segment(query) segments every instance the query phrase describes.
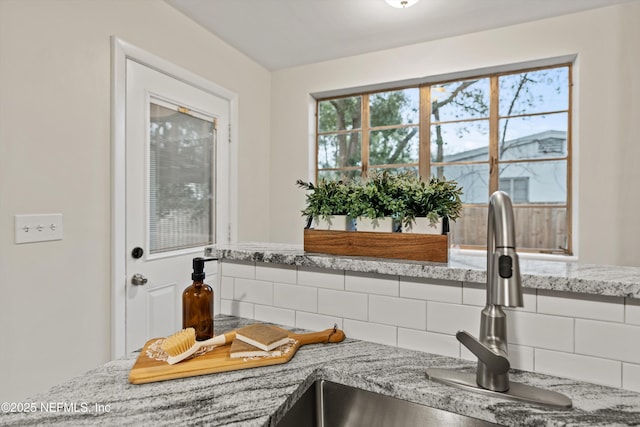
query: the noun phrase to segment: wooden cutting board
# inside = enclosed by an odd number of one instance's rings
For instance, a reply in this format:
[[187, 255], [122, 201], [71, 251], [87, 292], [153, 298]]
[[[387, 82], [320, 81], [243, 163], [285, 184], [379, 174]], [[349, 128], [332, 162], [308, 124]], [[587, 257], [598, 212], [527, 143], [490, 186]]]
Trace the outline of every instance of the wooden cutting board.
[[233, 358], [229, 356], [230, 343], [216, 347], [205, 353], [185, 360], [170, 366], [166, 361], [166, 354], [159, 348], [164, 338], [151, 339], [144, 346], [129, 375], [129, 382], [133, 384], [139, 384], [231, 371], [286, 363], [292, 358], [300, 346], [308, 344], [323, 343], [334, 343], [343, 341], [345, 337], [344, 332], [336, 328], [332, 328], [319, 332], [299, 334], [282, 329], [292, 340], [290, 344], [282, 346], [282, 355], [274, 356], [250, 358]]

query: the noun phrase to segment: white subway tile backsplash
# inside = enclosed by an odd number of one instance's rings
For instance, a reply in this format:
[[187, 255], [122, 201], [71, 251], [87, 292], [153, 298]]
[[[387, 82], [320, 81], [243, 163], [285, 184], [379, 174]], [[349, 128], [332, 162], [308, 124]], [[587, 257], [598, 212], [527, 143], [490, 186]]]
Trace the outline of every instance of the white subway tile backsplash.
[[[476, 357], [456, 340], [455, 335], [458, 330], [465, 330], [477, 337], [480, 325], [481, 312], [486, 302], [485, 284], [402, 277], [263, 263], [224, 261], [219, 264], [216, 293], [216, 312], [317, 331], [338, 325], [348, 337], [475, 361]], [[509, 356], [512, 368], [578, 379], [640, 392], [640, 303], [639, 299], [596, 296], [550, 291], [524, 289], [525, 308], [506, 309]]]
[[465, 330], [476, 337], [480, 326], [480, 311], [477, 307], [435, 302], [427, 302], [427, 331], [443, 333], [450, 335], [454, 335], [460, 330]]
[[534, 348], [530, 347], [516, 345], [508, 343], [508, 353], [510, 364], [512, 368], [517, 369], [532, 371], [534, 370]]
[[234, 300], [248, 302], [257, 303], [267, 305], [273, 305], [273, 283], [261, 281], [239, 278], [234, 278]]
[[622, 362], [580, 355], [540, 349], [535, 349], [535, 371], [542, 373], [581, 380], [614, 387], [621, 387], [622, 369]]
[[[236, 316], [252, 319], [254, 318], [254, 304], [250, 303], [243, 302], [223, 299], [221, 302], [221, 314], [231, 315]], [[215, 329], [215, 323], [214, 326]]]
[[624, 322], [624, 299], [621, 297], [610, 297], [551, 291], [538, 290], [538, 312], [557, 315], [615, 322]]
[[226, 260], [220, 263], [221, 276], [237, 277], [249, 279], [255, 279], [255, 262], [230, 261], [226, 261]]
[[526, 287], [523, 291], [523, 307], [510, 308], [509, 310], [523, 311], [528, 312], [537, 312], [537, 291], [534, 289], [526, 289]]
[[640, 325], [640, 299], [625, 298], [625, 322], [629, 324]]
[[314, 313], [300, 311], [296, 311], [296, 320], [295, 327], [316, 331], [319, 331], [327, 329], [337, 325], [339, 329], [343, 329], [343, 319], [339, 317], [322, 315]]
[[622, 387], [625, 389], [640, 392], [640, 365], [635, 364], [623, 363], [622, 371], [623, 369]]
[[[466, 282], [463, 283], [463, 304], [484, 307], [486, 304], [487, 293], [485, 284], [481, 284]], [[536, 291], [531, 289], [523, 289], [523, 307], [514, 308], [515, 310], [522, 311], [535, 312], [537, 307], [536, 300]]]
[[220, 313], [221, 313], [221, 308], [220, 306], [222, 290], [221, 289], [221, 282], [218, 280], [215, 281], [217, 282], [209, 284], [212, 286], [214, 292], [213, 307], [213, 312], [214, 316]]
[[206, 262], [204, 266], [204, 272], [206, 273], [206, 277], [209, 278], [218, 273], [219, 269], [219, 262]]
[[[220, 308], [218, 312], [219, 313], [213, 313], [215, 314], [232, 315], [232, 306], [233, 300], [221, 299], [220, 304]], [[215, 320], [214, 322], [214, 330], [215, 328]]]
[[428, 332], [411, 329], [398, 328], [398, 346], [404, 348], [459, 358], [459, 344], [455, 336]]
[[368, 316], [368, 295], [359, 293], [341, 291], [337, 291], [325, 289], [318, 289], [318, 313], [328, 315], [360, 320], [367, 320]]
[[282, 284], [278, 283], [274, 285], [274, 305], [278, 307], [314, 312], [317, 311], [318, 305], [318, 292], [317, 288], [294, 285]]
[[574, 320], [570, 318], [518, 311], [509, 311], [507, 314], [507, 338], [509, 343], [553, 350], [572, 352], [574, 345]]
[[393, 297], [369, 295], [369, 321], [391, 325], [424, 330], [426, 329], [426, 302], [424, 301]]
[[234, 278], [232, 277], [222, 276], [220, 282], [220, 297], [226, 299], [233, 299], [234, 295]]
[[619, 360], [636, 364], [640, 363], [640, 326], [588, 320], [576, 319], [576, 325], [575, 338], [576, 342], [575, 349], [576, 353], [606, 358]]
[[347, 272], [345, 274], [345, 290], [349, 291], [373, 294], [395, 296], [399, 296], [399, 280], [397, 276], [379, 275], [369, 273]]
[[295, 311], [290, 309], [277, 308], [277, 307], [261, 305], [256, 304], [254, 308], [254, 317], [256, 320], [289, 326], [295, 326]]
[[273, 264], [257, 263], [255, 272], [257, 280], [261, 280], [275, 282], [295, 284], [297, 280], [297, 270], [296, 266]]
[[462, 303], [466, 305], [472, 305], [482, 307], [486, 306], [486, 285], [477, 283], [463, 282], [462, 299]]
[[359, 321], [350, 319], [344, 319], [344, 329], [345, 335], [351, 338], [373, 342], [392, 346], [396, 346], [397, 340], [397, 328], [391, 326]]
[[423, 279], [404, 277], [400, 277], [400, 297], [434, 301], [454, 303], [462, 303], [462, 283], [458, 282], [432, 279]]
[[344, 271], [337, 271], [311, 267], [299, 267], [297, 274], [297, 283], [301, 285], [340, 290], [344, 290], [345, 276]]

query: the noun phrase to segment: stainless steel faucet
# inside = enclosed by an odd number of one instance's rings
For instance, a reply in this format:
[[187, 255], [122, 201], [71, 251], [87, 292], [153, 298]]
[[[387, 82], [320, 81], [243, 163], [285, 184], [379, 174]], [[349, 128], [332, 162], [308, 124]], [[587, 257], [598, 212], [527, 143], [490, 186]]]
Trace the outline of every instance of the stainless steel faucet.
[[477, 384], [486, 389], [503, 392], [509, 389], [508, 371], [510, 367], [508, 357], [506, 316], [501, 307], [523, 307], [523, 300], [518, 257], [516, 253], [515, 230], [511, 200], [505, 192], [497, 191], [491, 195], [489, 203], [487, 235], [487, 292], [486, 307], [482, 310], [479, 340], [464, 331], [457, 332], [456, 338], [478, 358], [477, 375]]
[[455, 337], [478, 358], [476, 375], [437, 368], [427, 368], [427, 376], [432, 380], [473, 391], [502, 396], [506, 398], [570, 409], [572, 402], [568, 397], [559, 393], [509, 381], [510, 363], [508, 357], [506, 315], [501, 307], [523, 307], [523, 299], [518, 256], [516, 252], [514, 217], [511, 201], [506, 193], [498, 191], [491, 195], [489, 203], [487, 234], [487, 292], [486, 305], [482, 311], [479, 338], [475, 338], [466, 331], [459, 331]]

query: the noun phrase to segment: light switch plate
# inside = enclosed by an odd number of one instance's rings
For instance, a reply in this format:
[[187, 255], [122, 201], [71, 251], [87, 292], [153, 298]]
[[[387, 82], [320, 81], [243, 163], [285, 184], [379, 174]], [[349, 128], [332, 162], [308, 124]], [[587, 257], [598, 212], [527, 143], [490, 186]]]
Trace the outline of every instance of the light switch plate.
[[15, 243], [18, 244], [57, 240], [61, 240], [63, 236], [62, 214], [35, 214], [25, 215], [15, 215]]

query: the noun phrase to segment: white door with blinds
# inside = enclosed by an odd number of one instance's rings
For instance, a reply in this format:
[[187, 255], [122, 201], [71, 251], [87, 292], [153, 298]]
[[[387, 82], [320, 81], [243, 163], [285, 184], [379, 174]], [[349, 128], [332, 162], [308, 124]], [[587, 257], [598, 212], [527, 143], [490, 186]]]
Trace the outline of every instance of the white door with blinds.
[[[225, 174], [228, 157], [228, 142], [229, 101], [129, 59], [126, 64], [126, 244], [127, 248], [126, 333], [126, 353], [138, 349], [150, 338], [170, 335], [182, 327], [181, 300], [182, 291], [191, 283], [192, 258], [204, 255], [204, 247], [227, 240], [227, 227], [220, 214], [228, 202], [227, 180]], [[207, 263], [207, 282], [213, 286], [215, 282], [215, 263]]]

